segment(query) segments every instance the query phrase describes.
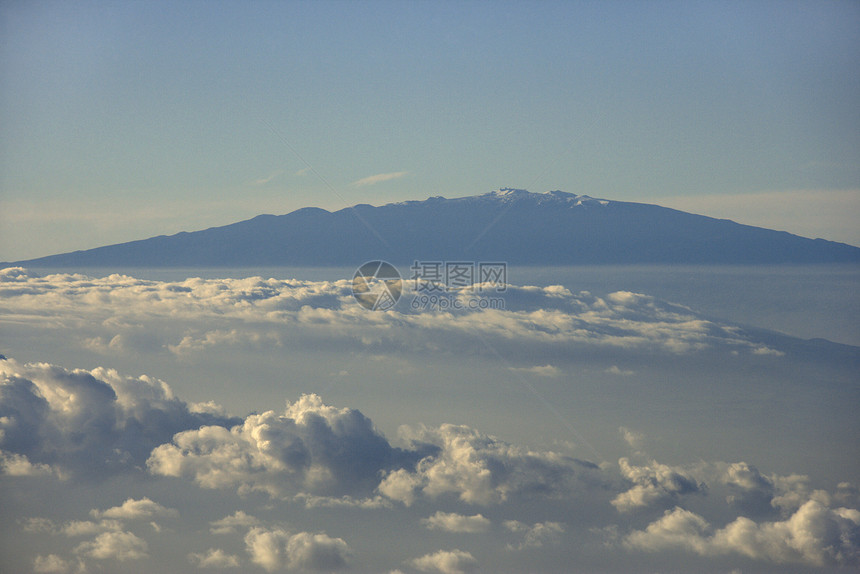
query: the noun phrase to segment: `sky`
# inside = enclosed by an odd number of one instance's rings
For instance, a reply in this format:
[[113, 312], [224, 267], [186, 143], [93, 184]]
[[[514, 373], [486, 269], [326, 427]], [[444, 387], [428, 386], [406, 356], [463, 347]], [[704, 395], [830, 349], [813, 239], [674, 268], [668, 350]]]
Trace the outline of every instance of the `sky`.
[[856, 223], [860, 210], [860, 4], [846, 1], [730, 2], [225, 2], [37, 2], [13, 0], [0, 5], [0, 260], [10, 261], [234, 222], [262, 213], [282, 214], [309, 205], [335, 210], [357, 204], [474, 195], [505, 187], [562, 191], [620, 200], [648, 202], [860, 246]]

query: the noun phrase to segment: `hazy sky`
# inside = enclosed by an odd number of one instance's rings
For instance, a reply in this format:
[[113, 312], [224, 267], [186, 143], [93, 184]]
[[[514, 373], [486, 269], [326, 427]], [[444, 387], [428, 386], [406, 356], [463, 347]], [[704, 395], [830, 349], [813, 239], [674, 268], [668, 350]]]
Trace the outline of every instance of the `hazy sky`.
[[473, 195], [508, 186], [540, 191], [556, 189], [614, 199], [651, 202], [860, 245], [855, 223], [860, 211], [860, 4], [853, 2], [37, 2], [11, 0], [0, 9], [0, 260], [13, 260], [232, 222], [265, 212], [282, 214], [309, 204], [335, 210], [352, 204]]

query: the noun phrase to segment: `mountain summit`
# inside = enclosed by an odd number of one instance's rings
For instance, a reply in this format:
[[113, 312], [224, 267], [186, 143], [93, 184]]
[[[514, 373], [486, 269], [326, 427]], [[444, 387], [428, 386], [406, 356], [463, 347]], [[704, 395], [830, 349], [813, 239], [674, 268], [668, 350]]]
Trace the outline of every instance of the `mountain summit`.
[[439, 196], [422, 201], [405, 201], [376, 207], [362, 204], [332, 212], [317, 208], [304, 208], [282, 216], [264, 215], [229, 225], [16, 262], [18, 265], [62, 267], [328, 266], [357, 265], [365, 261], [380, 259], [400, 264], [416, 261], [492, 261], [529, 265], [613, 264], [762, 264], [860, 262], [860, 248], [820, 239], [809, 239], [783, 232], [754, 227], [653, 205], [600, 199], [558, 191], [534, 193], [519, 189], [503, 189], [480, 195], [450, 199]]

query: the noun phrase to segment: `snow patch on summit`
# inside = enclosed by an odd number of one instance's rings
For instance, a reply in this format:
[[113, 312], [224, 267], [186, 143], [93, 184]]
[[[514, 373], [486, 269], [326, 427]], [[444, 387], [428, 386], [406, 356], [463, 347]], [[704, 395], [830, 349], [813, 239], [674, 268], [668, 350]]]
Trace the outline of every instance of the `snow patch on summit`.
[[542, 193], [534, 193], [523, 189], [507, 188], [502, 188], [499, 190], [473, 197], [477, 199], [493, 199], [505, 201], [515, 201], [530, 200], [534, 201], [538, 204], [559, 203], [567, 204], [569, 207], [585, 205], [598, 205], [605, 206], [610, 203], [609, 200], [593, 198], [587, 195], [579, 195], [558, 190], [549, 191]]

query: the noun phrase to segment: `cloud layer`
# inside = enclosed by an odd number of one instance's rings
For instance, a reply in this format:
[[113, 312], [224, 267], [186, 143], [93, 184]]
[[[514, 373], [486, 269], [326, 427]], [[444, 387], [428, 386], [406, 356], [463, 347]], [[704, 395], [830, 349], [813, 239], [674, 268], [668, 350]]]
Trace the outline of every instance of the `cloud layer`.
[[[560, 368], [552, 364], [535, 364], [534, 357], [548, 353], [578, 353], [590, 350], [687, 355], [709, 349], [748, 356], [777, 357], [784, 353], [735, 326], [720, 324], [700, 316], [689, 309], [637, 293], [619, 292], [600, 297], [584, 292], [575, 295], [563, 287], [508, 286], [503, 293], [495, 293], [489, 285], [478, 290], [460, 289], [432, 304], [424, 304], [412, 281], [405, 280], [403, 296], [394, 311], [368, 313], [352, 296], [351, 281], [311, 281], [253, 278], [237, 279], [188, 279], [176, 282], [143, 280], [123, 275], [94, 278], [76, 274], [58, 274], [39, 277], [19, 267], [0, 270], [0, 309], [17, 325], [49, 331], [60, 326], [79, 329], [81, 347], [99, 353], [148, 352], [187, 357], [218, 348], [274, 348], [297, 342], [358, 347], [365, 350], [408, 351], [442, 350], [457, 353], [473, 348], [476, 336], [515, 362], [512, 367], [525, 374], [558, 377]], [[359, 339], [345, 334], [361, 332]]]
[[[84, 482], [127, 474], [177, 480], [189, 487], [239, 494], [241, 500], [260, 495], [271, 504], [297, 505], [309, 512], [373, 512], [397, 521], [408, 515], [421, 532], [459, 537], [458, 548], [434, 550], [407, 559], [399, 565], [426, 572], [471, 572], [480, 562], [466, 542], [493, 534], [505, 552], [518, 553], [535, 549], [562, 548], [577, 527], [603, 533], [600, 542], [627, 554], [681, 552], [707, 559], [738, 556], [765, 563], [822, 566], [860, 565], [860, 494], [856, 486], [843, 481], [833, 492], [813, 487], [809, 476], [765, 474], [747, 462], [700, 461], [683, 465], [662, 463], [639, 450], [613, 464], [589, 462], [548, 450], [531, 449], [509, 443], [465, 425], [403, 426], [395, 446], [359, 410], [326, 405], [318, 395], [303, 395], [283, 409], [237, 418], [214, 414], [212, 404], [201, 410], [176, 398], [165, 383], [146, 377], [130, 378], [105, 369], [71, 370], [48, 364], [20, 364], [9, 358], [0, 361], [3, 375], [0, 396], [4, 480], [27, 479], [27, 469], [40, 480], [61, 481], [70, 476]], [[24, 532], [73, 541], [64, 555], [52, 548], [31, 558], [34, 571], [71, 572], [101, 562], [135, 563], [152, 559], [153, 536], [182, 522], [188, 509], [172, 507], [147, 496], [132, 496], [114, 505], [90, 510], [87, 517], [69, 521], [28, 516], [22, 522]], [[239, 509], [198, 529], [217, 543], [187, 551], [184, 562], [203, 568], [258, 567], [267, 571], [290, 570], [332, 571], [348, 567], [361, 553], [346, 537], [260, 518]], [[550, 519], [526, 520], [522, 508], [560, 510], [577, 525]], [[645, 442], [642, 434], [624, 427], [622, 438], [637, 449]], [[233, 551], [219, 546], [218, 539], [233, 540]], [[598, 509], [590, 520], [581, 509]], [[413, 507], [424, 514], [414, 518]]]

